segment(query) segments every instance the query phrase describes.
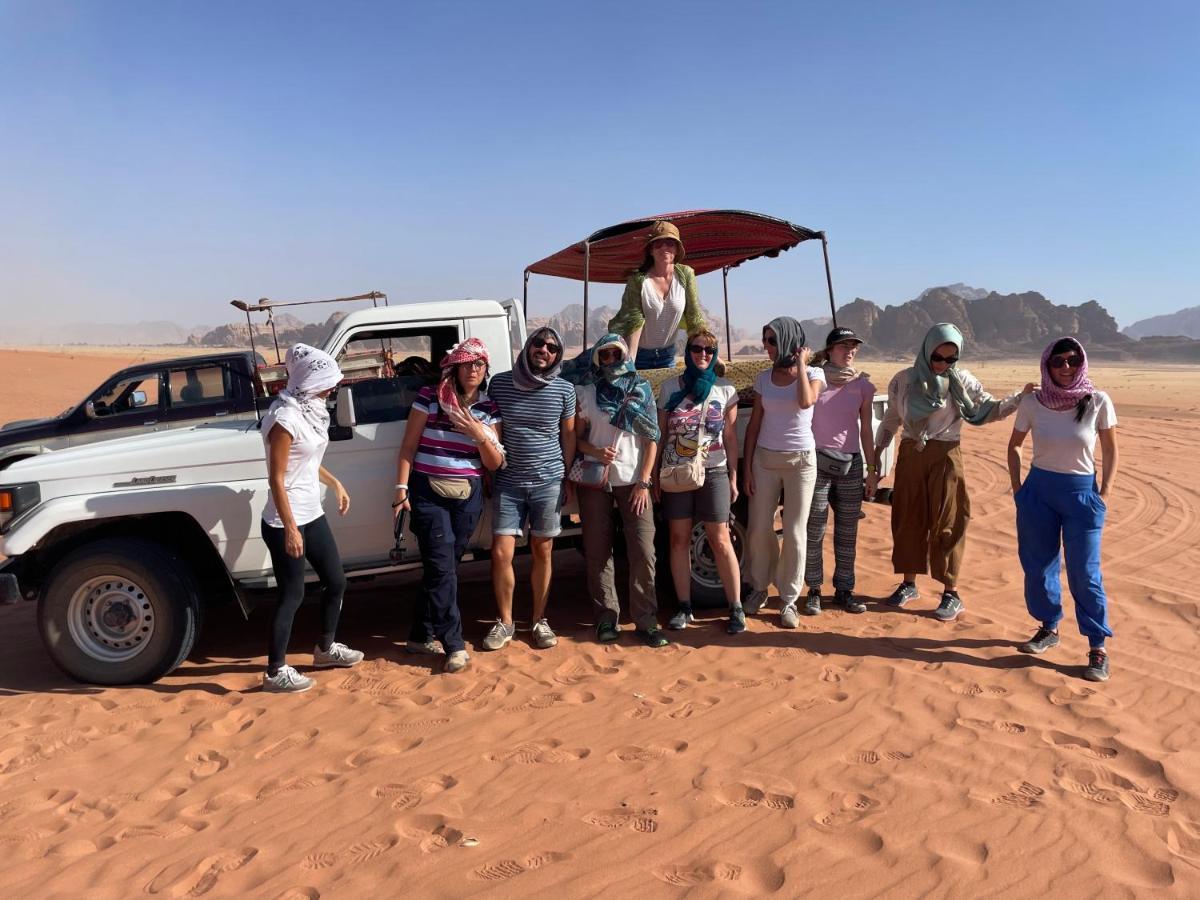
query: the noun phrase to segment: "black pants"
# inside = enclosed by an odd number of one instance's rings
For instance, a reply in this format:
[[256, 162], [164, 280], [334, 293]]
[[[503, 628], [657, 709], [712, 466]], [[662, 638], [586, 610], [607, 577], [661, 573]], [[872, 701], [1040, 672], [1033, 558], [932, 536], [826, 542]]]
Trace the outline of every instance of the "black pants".
[[326, 518], [324, 514], [317, 519], [299, 527], [304, 546], [304, 556], [300, 558], [289, 557], [285, 548], [285, 528], [269, 526], [264, 520], [261, 525], [262, 537], [269, 550], [278, 587], [278, 604], [272, 621], [269, 640], [268, 671], [274, 673], [283, 664], [295, 614], [303, 600], [305, 589], [305, 559], [311, 564], [322, 584], [321, 627], [320, 645], [325, 648], [332, 642], [340, 614], [346, 581], [337, 547]]
[[422, 590], [408, 639], [422, 644], [432, 638], [440, 640], [447, 654], [465, 649], [460, 613], [457, 601], [457, 567], [482, 512], [483, 492], [480, 478], [471, 478], [471, 493], [467, 499], [457, 500], [441, 497], [432, 490], [427, 476], [415, 472], [410, 475], [411, 527], [417, 538], [423, 565]]

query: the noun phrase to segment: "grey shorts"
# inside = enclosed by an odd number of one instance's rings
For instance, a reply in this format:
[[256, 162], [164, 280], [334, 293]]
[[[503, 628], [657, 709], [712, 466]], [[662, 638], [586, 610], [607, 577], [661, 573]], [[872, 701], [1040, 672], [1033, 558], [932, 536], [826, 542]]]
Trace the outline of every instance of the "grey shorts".
[[697, 519], [702, 522], [728, 522], [730, 515], [730, 487], [727, 467], [722, 466], [706, 469], [704, 485], [692, 491], [672, 493], [664, 491], [662, 505], [664, 517], [670, 520], [692, 520]]

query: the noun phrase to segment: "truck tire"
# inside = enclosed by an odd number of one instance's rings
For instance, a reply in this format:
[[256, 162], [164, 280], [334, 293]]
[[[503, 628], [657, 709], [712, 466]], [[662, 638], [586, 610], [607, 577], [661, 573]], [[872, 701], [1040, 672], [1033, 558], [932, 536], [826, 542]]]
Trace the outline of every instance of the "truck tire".
[[200, 627], [199, 598], [189, 566], [158, 543], [138, 538], [111, 538], [91, 543], [68, 554], [54, 567], [44, 585], [39, 601], [38, 628], [52, 660], [69, 676], [84, 683], [109, 685], [151, 683], [176, 668], [192, 649]]
[[[697, 521], [692, 530], [690, 550], [691, 576], [691, 596], [693, 608], [720, 608], [728, 606], [726, 596], [707, 538], [703, 523]], [[746, 554], [746, 518], [735, 509], [730, 524], [730, 534], [739, 567], [744, 569]]]

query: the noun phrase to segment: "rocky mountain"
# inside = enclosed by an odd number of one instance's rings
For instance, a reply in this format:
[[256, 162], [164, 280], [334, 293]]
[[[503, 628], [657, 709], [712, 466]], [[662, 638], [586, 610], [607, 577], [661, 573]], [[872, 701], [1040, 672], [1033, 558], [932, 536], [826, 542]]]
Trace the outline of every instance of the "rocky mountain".
[[919, 301], [923, 299], [932, 292], [944, 290], [954, 294], [966, 300], [975, 300], [982, 299], [988, 296], [991, 292], [987, 289], [975, 288], [960, 282], [954, 284], [945, 286], [928, 288], [924, 291], [915, 299]]
[[[346, 316], [345, 312], [335, 312], [323, 323], [307, 323], [290, 314], [284, 313], [274, 315], [275, 327], [280, 347], [285, 348], [294, 343], [300, 342], [316, 345], [320, 344], [331, 331], [334, 325]], [[199, 336], [194, 336], [186, 342], [192, 346], [231, 348], [250, 347], [249, 329], [243, 321], [220, 326]], [[259, 351], [270, 357], [266, 350], [273, 347], [273, 340], [270, 326], [257, 315], [253, 326], [255, 343]]]
[[1152, 317], [1135, 322], [1123, 329], [1123, 333], [1135, 339], [1153, 336], [1182, 336], [1194, 339], [1200, 338], [1200, 306], [1194, 306], [1169, 314]]
[[25, 323], [6, 323], [0, 336], [0, 341], [9, 345], [95, 345], [128, 346], [181, 345], [209, 330], [210, 326], [184, 326], [168, 321], [148, 321], [132, 323], [62, 322], [53, 317], [48, 316], [37, 322]]

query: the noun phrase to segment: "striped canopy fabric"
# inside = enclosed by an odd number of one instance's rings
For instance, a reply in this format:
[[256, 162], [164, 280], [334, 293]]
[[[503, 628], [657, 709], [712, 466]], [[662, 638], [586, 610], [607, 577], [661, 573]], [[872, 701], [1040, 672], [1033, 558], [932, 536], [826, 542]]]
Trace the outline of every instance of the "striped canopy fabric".
[[529, 266], [525, 272], [581, 280], [585, 280], [585, 244], [590, 246], [586, 278], [594, 283], [624, 283], [630, 274], [643, 260], [645, 242], [655, 221], [668, 220], [679, 229], [686, 251], [684, 262], [700, 275], [764, 256], [773, 257], [806, 240], [823, 238], [823, 233], [768, 216], [740, 210], [696, 210], [663, 214], [608, 227]]

